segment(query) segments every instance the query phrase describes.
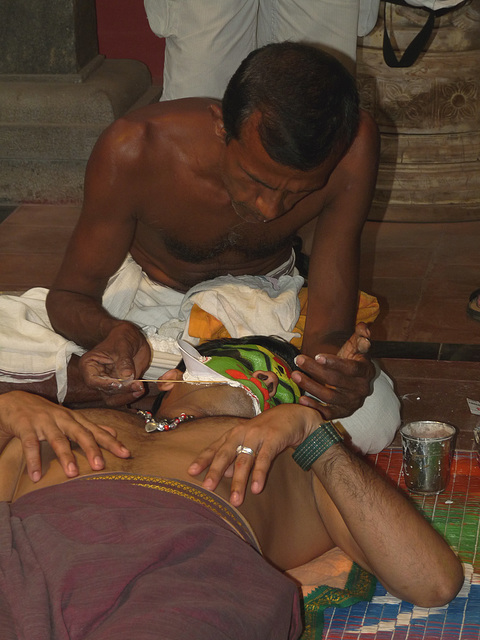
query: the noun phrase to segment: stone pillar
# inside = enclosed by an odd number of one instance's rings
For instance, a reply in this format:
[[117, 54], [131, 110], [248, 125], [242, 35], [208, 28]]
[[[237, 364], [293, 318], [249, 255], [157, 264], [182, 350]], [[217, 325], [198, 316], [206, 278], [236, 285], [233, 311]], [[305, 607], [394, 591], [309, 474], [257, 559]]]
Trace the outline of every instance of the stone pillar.
[[0, 74], [49, 74], [76, 74], [98, 55], [96, 25], [95, 0], [2, 0], [0, 7]]
[[[480, 219], [480, 3], [476, 0], [469, 0], [465, 5], [438, 18], [432, 39], [427, 49], [410, 68], [389, 68], [383, 60], [382, 50], [384, 2], [381, 2], [380, 18], [373, 32], [364, 38], [358, 49], [357, 73], [363, 106], [373, 114], [381, 133], [381, 157], [376, 192], [369, 219], [378, 220], [432, 222]], [[399, 50], [403, 51], [427, 18], [423, 10], [387, 3], [387, 17], [389, 32], [394, 34]]]
[[151, 102], [159, 97], [160, 89], [152, 86], [149, 71], [143, 63], [133, 60], [107, 60], [98, 54], [96, 26], [95, 0], [1, 0], [0, 5], [0, 204], [15, 204], [23, 202], [81, 202], [85, 166], [96, 139], [111, 122], [132, 108]]

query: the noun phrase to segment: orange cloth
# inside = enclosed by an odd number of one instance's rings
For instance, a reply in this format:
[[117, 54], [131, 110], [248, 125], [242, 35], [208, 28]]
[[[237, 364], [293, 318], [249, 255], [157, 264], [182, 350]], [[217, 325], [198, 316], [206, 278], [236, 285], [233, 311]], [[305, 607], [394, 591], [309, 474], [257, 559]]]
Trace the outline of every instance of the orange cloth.
[[[194, 304], [190, 313], [189, 330], [190, 336], [199, 338], [201, 342], [219, 338], [227, 338], [231, 337], [221, 322], [214, 316], [200, 308], [198, 305]], [[379, 304], [377, 298], [359, 290], [359, 296], [356, 322], [372, 323], [377, 317], [379, 313]], [[300, 311], [300, 315], [296, 325], [294, 331], [300, 333], [300, 337], [292, 339], [292, 343], [299, 348], [301, 347], [306, 318], [308, 303], [308, 289], [305, 287], [299, 291]]]

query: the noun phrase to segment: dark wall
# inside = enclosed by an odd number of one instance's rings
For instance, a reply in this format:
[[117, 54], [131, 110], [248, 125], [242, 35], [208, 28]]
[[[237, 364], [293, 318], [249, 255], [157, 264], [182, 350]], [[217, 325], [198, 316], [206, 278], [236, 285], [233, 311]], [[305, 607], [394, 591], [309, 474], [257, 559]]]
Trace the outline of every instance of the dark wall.
[[163, 76], [163, 63], [164, 41], [153, 34], [149, 27], [144, 8], [143, 0], [96, 0], [98, 37], [99, 43], [99, 53], [109, 58], [129, 58], [138, 60], [145, 63], [148, 67], [155, 83], [160, 84]]

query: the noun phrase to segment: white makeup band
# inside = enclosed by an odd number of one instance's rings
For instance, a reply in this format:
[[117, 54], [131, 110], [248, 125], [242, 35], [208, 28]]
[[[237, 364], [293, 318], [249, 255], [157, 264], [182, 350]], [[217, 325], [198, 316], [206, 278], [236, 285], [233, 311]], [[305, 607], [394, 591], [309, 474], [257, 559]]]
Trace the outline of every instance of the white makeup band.
[[180, 350], [186, 369], [182, 379], [186, 381], [196, 382], [204, 380], [210, 381], [215, 380], [223, 384], [227, 384], [232, 387], [240, 387], [246, 391], [252, 401], [255, 415], [261, 414], [260, 402], [257, 396], [247, 387], [240, 382], [230, 379], [208, 367], [205, 363], [212, 358], [203, 356], [190, 344], [182, 339], [178, 339], [177, 344]]

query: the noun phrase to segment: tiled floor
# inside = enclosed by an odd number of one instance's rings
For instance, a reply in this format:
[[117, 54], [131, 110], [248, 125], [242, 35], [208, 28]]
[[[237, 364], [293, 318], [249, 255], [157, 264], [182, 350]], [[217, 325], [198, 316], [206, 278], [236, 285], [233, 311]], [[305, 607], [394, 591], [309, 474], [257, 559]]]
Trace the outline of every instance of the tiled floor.
[[[480, 417], [470, 414], [466, 398], [480, 400], [480, 323], [468, 317], [465, 308], [470, 292], [480, 286], [479, 252], [480, 242], [480, 221], [452, 223], [403, 223], [367, 222], [363, 238], [362, 251], [361, 287], [379, 298], [382, 312], [372, 328], [374, 353], [395, 382], [398, 394], [402, 399], [403, 420], [429, 419], [450, 421], [460, 429], [458, 448], [472, 449], [472, 428], [480, 424]], [[74, 206], [24, 205], [14, 210], [0, 208], [0, 292], [23, 291], [32, 286], [49, 286], [61, 260], [67, 240], [79, 213], [79, 208]]]
[[361, 285], [378, 297], [381, 304], [381, 313], [374, 326], [374, 336], [380, 340], [386, 340], [480, 345], [480, 324], [465, 314], [466, 303], [471, 292], [480, 287], [480, 221], [451, 223], [402, 223], [368, 222], [363, 235]]
[[466, 398], [480, 400], [480, 323], [466, 315], [466, 304], [471, 292], [480, 287], [479, 248], [480, 244], [480, 221], [452, 223], [388, 223], [368, 222], [363, 235], [361, 286], [378, 297], [381, 309], [379, 317], [372, 327], [374, 350], [380, 358], [383, 367], [392, 377], [402, 401], [402, 416], [404, 421], [424, 419], [448, 421], [460, 428], [458, 448], [471, 449], [473, 444], [472, 428], [480, 424], [480, 416], [471, 415]]
[[[78, 217], [80, 208], [72, 206], [31, 205], [23, 205], [12, 212], [0, 223], [0, 291], [22, 291], [34, 286], [49, 287], [58, 268], [65, 250], [66, 244]], [[5, 209], [0, 208], [0, 220]]]

